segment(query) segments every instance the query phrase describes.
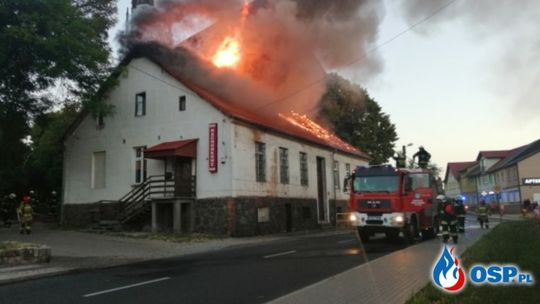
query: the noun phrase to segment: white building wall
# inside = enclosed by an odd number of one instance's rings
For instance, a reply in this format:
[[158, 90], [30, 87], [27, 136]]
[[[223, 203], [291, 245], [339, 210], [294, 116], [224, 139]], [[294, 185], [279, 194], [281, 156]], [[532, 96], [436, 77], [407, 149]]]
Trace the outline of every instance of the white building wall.
[[[64, 171], [64, 202], [70, 204], [96, 202], [102, 200], [117, 200], [132, 189], [134, 181], [134, 147], [141, 146], [149, 147], [164, 142], [185, 139], [199, 138], [196, 164], [197, 186], [197, 194], [199, 198], [231, 195], [232, 183], [230, 177], [232, 173], [231, 164], [226, 160], [230, 154], [231, 121], [219, 111], [190, 91], [179, 82], [149, 60], [142, 58], [133, 60], [127, 67], [126, 74], [119, 79], [119, 85], [110, 92], [106, 102], [115, 106], [114, 113], [104, 119], [105, 125], [104, 129], [97, 129], [95, 121], [91, 116], [87, 116], [71, 135], [65, 140]], [[91, 189], [91, 174], [92, 152], [106, 151], [106, 186], [101, 189]], [[208, 123], [218, 123], [218, 159], [219, 165], [217, 174], [208, 172]], [[135, 94], [146, 91], [146, 116], [135, 117]], [[148, 176], [164, 173], [163, 162], [159, 160], [148, 160]], [[179, 111], [178, 100], [180, 95], [187, 95], [186, 111]]]
[[457, 181], [452, 173], [449, 173], [448, 179], [446, 184], [445, 187], [445, 192], [447, 197], [450, 198], [455, 198], [456, 196], [461, 194], [461, 191], [459, 182]]
[[[345, 176], [345, 164], [351, 164], [351, 172], [357, 165], [367, 165], [366, 161], [340, 152], [334, 153], [328, 148], [324, 148], [314, 145], [301, 142], [295, 139], [290, 139], [286, 137], [253, 129], [241, 124], [234, 124], [234, 144], [232, 156], [233, 172], [233, 197], [250, 196], [288, 197], [301, 198], [317, 198], [317, 176], [316, 157], [324, 157], [326, 170], [326, 193], [327, 199], [348, 200], [348, 194], [343, 192], [343, 180]], [[255, 166], [255, 141], [266, 143], [266, 182], [257, 182]], [[287, 148], [289, 153], [289, 184], [280, 184], [279, 159], [279, 147]], [[308, 161], [308, 186], [302, 186], [300, 180], [300, 166], [299, 155], [300, 151], [307, 153]], [[334, 189], [333, 166], [333, 159], [339, 161], [339, 189]]]

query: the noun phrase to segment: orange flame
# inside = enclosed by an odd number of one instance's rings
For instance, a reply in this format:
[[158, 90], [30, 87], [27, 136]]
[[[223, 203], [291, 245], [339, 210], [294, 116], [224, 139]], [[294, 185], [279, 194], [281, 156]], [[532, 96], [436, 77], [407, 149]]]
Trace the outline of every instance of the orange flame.
[[356, 152], [356, 149], [349, 144], [345, 142], [338, 137], [333, 133], [323, 127], [312, 120], [306, 115], [303, 115], [292, 111], [289, 113], [279, 113], [279, 116], [287, 121], [292, 124], [310, 133], [318, 138], [328, 142], [335, 146], [336, 146], [347, 151]]
[[220, 68], [223, 67], [232, 67], [232, 68], [236, 67], [240, 59], [240, 48], [238, 40], [230, 36], [227, 36], [220, 45], [212, 58], [212, 61], [215, 66]]

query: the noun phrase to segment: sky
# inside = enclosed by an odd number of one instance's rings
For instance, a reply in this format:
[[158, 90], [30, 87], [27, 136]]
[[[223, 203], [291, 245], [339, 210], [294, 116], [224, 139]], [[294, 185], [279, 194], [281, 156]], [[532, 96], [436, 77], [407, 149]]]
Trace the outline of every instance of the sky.
[[[433, 162], [444, 169], [448, 162], [475, 160], [480, 150], [497, 150], [510, 149], [540, 139], [540, 40], [540, 28], [534, 26], [540, 18], [540, 1], [526, 0], [518, 2], [510, 0], [491, 1], [485, 0], [406, 0], [410, 3], [430, 3], [420, 7], [410, 6], [405, 8], [403, 0], [385, 0], [384, 5], [384, 17], [379, 25], [377, 54], [383, 67], [378, 73], [367, 76], [357, 73], [354, 64], [339, 73], [366, 88], [369, 93], [382, 107], [396, 127], [399, 138], [396, 149], [400, 149], [402, 145], [413, 144], [407, 151], [409, 157], [422, 145], [431, 153]], [[113, 49], [117, 48], [114, 38], [117, 32], [124, 27], [126, 9], [130, 4], [131, 0], [119, 0], [118, 5], [118, 25], [110, 31]], [[410, 27], [446, 4], [450, 4], [437, 14], [411, 29]]]

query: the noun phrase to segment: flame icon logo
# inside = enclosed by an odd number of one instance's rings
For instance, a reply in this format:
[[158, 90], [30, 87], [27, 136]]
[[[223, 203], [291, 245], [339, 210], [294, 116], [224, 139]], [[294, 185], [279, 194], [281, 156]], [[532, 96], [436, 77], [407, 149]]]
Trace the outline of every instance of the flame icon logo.
[[435, 284], [439, 287], [446, 291], [451, 292], [456, 292], [462, 289], [465, 283], [465, 275], [462, 268], [459, 265], [459, 261], [457, 257], [453, 256], [453, 246], [449, 251], [447, 246], [445, 246], [442, 251], [439, 259], [434, 266], [432, 274], [432, 278]]

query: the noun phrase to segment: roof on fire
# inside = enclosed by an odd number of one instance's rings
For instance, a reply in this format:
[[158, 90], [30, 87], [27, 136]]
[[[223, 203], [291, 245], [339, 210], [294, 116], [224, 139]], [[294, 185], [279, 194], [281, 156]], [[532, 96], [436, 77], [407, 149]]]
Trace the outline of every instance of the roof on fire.
[[306, 130], [284, 119], [280, 118], [277, 114], [272, 117], [269, 115], [263, 115], [242, 107], [237, 103], [233, 103], [206, 90], [181, 76], [179, 71], [164, 62], [164, 59], [158, 56], [164, 52], [169, 52], [168, 57], [172, 52], [162, 49], [158, 52], [150, 52], [148, 47], [143, 45], [140, 47], [134, 46], [121, 63], [121, 65], [128, 65], [133, 59], [140, 58], [145, 58], [153, 62], [173, 77], [206, 101], [223, 113], [234, 118], [265, 129], [300, 139], [346, 153], [366, 160], [370, 158], [368, 154], [350, 145], [336, 136], [333, 142], [320, 138]]

